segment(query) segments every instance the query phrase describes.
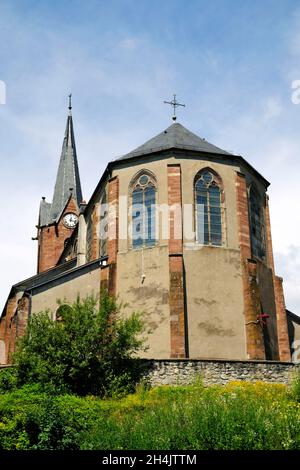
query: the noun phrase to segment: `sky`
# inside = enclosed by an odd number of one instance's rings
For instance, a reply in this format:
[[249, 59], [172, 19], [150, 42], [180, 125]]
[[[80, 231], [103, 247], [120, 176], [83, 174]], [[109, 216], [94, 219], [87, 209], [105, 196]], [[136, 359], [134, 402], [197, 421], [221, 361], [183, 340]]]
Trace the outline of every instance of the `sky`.
[[0, 312], [7, 298], [11, 285], [36, 273], [37, 242], [30, 239], [36, 236], [39, 202], [43, 195], [51, 202], [67, 115], [67, 94], [72, 91], [74, 126], [83, 191], [86, 201], [90, 197], [108, 161], [130, 151], [170, 125], [171, 109], [162, 102], [171, 99], [174, 92], [187, 107], [179, 109], [179, 122], [200, 136], [222, 148], [241, 155], [271, 182], [269, 190], [273, 244], [277, 274], [283, 277], [287, 308], [300, 315], [300, 210], [300, 105], [292, 102], [292, 83], [300, 78], [300, 2], [296, 0], [167, 0], [34, 0], [0, 0], [0, 80], [6, 84], [6, 104], [0, 104], [0, 199], [1, 219], [0, 242]]

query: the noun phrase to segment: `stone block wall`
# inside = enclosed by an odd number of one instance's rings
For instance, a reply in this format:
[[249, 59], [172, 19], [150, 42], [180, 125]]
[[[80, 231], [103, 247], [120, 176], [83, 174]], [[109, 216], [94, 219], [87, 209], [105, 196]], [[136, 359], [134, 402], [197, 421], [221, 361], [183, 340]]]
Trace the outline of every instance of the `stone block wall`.
[[159, 360], [147, 361], [145, 377], [151, 385], [163, 385], [190, 384], [198, 378], [203, 379], [205, 385], [222, 384], [232, 381], [238, 380], [253, 381], [262, 381], [266, 382], [288, 384], [290, 383], [297, 368], [296, 364], [290, 363], [259, 361], [198, 360], [179, 359]]
[[[193, 383], [198, 379], [202, 379], [205, 385], [212, 385], [219, 384], [223, 385], [231, 381], [248, 381], [252, 382], [261, 381], [271, 383], [290, 384], [296, 372], [300, 372], [300, 366], [290, 363], [259, 361], [239, 361], [217, 360], [168, 359], [170, 360], [143, 360], [144, 371], [144, 378], [151, 386], [168, 385], [185, 385]], [[8, 365], [0, 365], [0, 369], [7, 367], [12, 367]]]

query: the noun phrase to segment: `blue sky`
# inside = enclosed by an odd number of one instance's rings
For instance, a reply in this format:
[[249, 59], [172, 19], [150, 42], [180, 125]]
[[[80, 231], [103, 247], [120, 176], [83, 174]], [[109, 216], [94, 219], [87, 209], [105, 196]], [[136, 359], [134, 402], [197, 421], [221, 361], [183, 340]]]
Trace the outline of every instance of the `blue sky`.
[[274, 248], [277, 273], [285, 278], [286, 306], [300, 315], [300, 213], [298, 207], [300, 196], [300, 106], [291, 102], [291, 81], [300, 79], [300, 1], [278, 0], [213, 0], [209, 2], [198, 0], [127, 0], [29, 1], [0, 0], [0, 80], [5, 81], [7, 89], [6, 105], [0, 105], [0, 190], [1, 212], [0, 251], [0, 305], [4, 304], [11, 284], [36, 273], [36, 243], [30, 240], [36, 233], [39, 201], [42, 195], [51, 200], [66, 120], [67, 94], [72, 90], [74, 123], [83, 190], [86, 200], [90, 196], [108, 161], [133, 149], [169, 125], [171, 110], [162, 102], [176, 93], [187, 107], [179, 110], [179, 121], [191, 130], [224, 149], [241, 154], [272, 183], [269, 191]]

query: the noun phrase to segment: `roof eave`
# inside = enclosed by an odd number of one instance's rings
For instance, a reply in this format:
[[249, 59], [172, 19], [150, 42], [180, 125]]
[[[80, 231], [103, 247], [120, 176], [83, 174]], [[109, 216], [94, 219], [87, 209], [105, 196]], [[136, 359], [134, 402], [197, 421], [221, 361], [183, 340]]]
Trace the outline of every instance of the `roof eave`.
[[223, 151], [217, 152], [210, 152], [198, 150], [190, 148], [175, 146], [177, 147], [167, 147], [150, 152], [146, 152], [142, 153], [140, 152], [132, 155], [128, 154], [128, 158], [119, 159], [117, 160], [113, 160], [109, 165], [116, 166], [120, 165], [124, 162], [130, 161], [146, 156], [150, 156], [158, 154], [164, 152], [175, 150], [186, 150], [186, 151], [204, 155], [209, 156], [213, 155], [236, 159], [240, 160], [247, 166], [261, 179], [262, 179], [265, 186], [267, 189], [270, 185], [270, 182], [260, 173], [246, 160], [240, 155], [232, 154], [228, 152]]

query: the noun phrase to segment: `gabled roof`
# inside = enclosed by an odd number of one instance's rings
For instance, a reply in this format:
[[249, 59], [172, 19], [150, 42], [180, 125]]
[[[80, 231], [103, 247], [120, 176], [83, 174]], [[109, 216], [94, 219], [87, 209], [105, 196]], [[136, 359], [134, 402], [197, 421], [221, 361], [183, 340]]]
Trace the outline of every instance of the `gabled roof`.
[[42, 200], [40, 207], [39, 225], [42, 226], [57, 222], [69, 199], [71, 192], [78, 205], [82, 202], [82, 194], [77, 157], [72, 116], [70, 110], [68, 117], [59, 165], [54, 192], [52, 204]]
[[165, 130], [148, 141], [134, 150], [118, 159], [115, 161], [120, 161], [130, 159], [134, 157], [148, 154], [170, 149], [174, 148], [192, 150], [207, 153], [226, 155], [230, 156], [232, 154], [224, 150], [219, 148], [203, 139], [190, 131], [179, 123], [174, 123]]

